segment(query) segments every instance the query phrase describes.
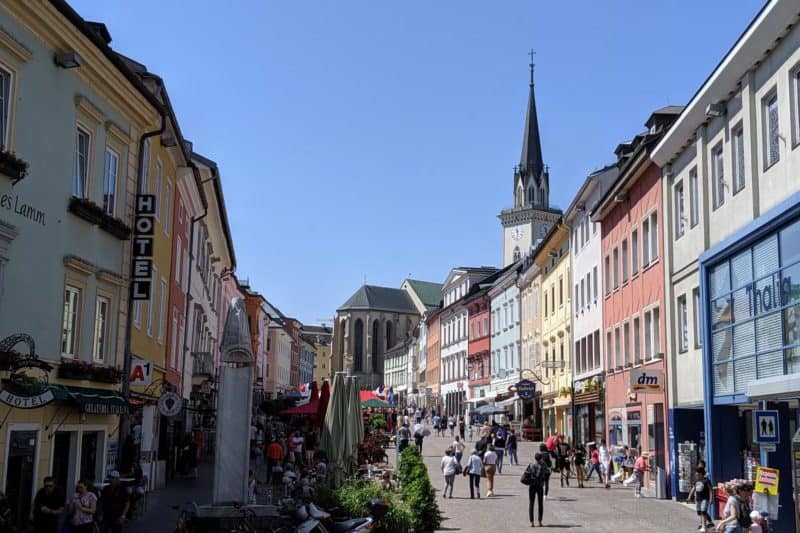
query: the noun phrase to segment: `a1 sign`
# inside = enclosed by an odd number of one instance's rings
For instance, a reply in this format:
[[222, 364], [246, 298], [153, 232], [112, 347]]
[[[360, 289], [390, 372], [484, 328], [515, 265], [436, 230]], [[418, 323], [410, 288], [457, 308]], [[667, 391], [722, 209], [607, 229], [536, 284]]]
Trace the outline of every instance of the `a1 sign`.
[[152, 385], [153, 363], [150, 361], [137, 358], [133, 358], [129, 380], [130, 385], [137, 386], [147, 386]]

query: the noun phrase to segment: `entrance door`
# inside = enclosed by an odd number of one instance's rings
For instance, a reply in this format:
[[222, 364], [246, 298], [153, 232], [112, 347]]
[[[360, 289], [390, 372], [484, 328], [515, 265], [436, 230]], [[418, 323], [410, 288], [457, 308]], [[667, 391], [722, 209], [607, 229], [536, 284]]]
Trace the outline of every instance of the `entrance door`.
[[103, 465], [105, 448], [104, 443], [103, 432], [99, 431], [84, 431], [81, 437], [81, 444], [80, 479], [90, 480], [96, 483], [104, 481]]
[[72, 488], [77, 484], [76, 473], [77, 437], [77, 432], [71, 431], [57, 431], [53, 440], [53, 448], [52, 475], [55, 479], [56, 486], [65, 491], [66, 494], [72, 494]]
[[6, 485], [6, 493], [9, 504], [14, 511], [18, 527], [26, 524], [30, 514], [34, 481], [38, 434], [36, 430], [16, 431], [12, 430], [9, 435], [9, 440]]

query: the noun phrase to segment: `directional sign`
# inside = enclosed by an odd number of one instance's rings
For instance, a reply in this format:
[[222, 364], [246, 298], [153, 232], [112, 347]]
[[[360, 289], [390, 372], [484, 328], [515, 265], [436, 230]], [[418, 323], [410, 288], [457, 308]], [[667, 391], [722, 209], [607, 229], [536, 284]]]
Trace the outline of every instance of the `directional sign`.
[[778, 410], [754, 410], [753, 422], [754, 426], [753, 431], [755, 442], [759, 444], [778, 444], [780, 441]]

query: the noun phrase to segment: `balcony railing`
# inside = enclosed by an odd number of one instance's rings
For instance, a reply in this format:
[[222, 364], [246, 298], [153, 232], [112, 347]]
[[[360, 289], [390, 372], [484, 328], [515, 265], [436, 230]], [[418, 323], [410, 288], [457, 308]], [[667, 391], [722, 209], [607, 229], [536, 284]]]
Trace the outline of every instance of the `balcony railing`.
[[193, 375], [206, 375], [210, 377], [214, 376], [215, 373], [214, 362], [211, 352], [192, 352], [193, 362]]

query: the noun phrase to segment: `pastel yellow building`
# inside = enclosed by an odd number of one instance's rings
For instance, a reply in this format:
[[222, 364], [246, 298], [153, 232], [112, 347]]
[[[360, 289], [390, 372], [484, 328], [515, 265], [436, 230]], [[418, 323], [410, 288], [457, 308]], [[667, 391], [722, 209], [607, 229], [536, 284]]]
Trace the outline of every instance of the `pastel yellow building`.
[[541, 323], [541, 363], [543, 424], [545, 436], [554, 433], [563, 434], [571, 438], [572, 430], [572, 421], [571, 408], [572, 392], [570, 320], [571, 316], [570, 293], [569, 229], [560, 220], [551, 230], [537, 249], [534, 255], [534, 261], [541, 271], [541, 292], [540, 309], [542, 314]]

